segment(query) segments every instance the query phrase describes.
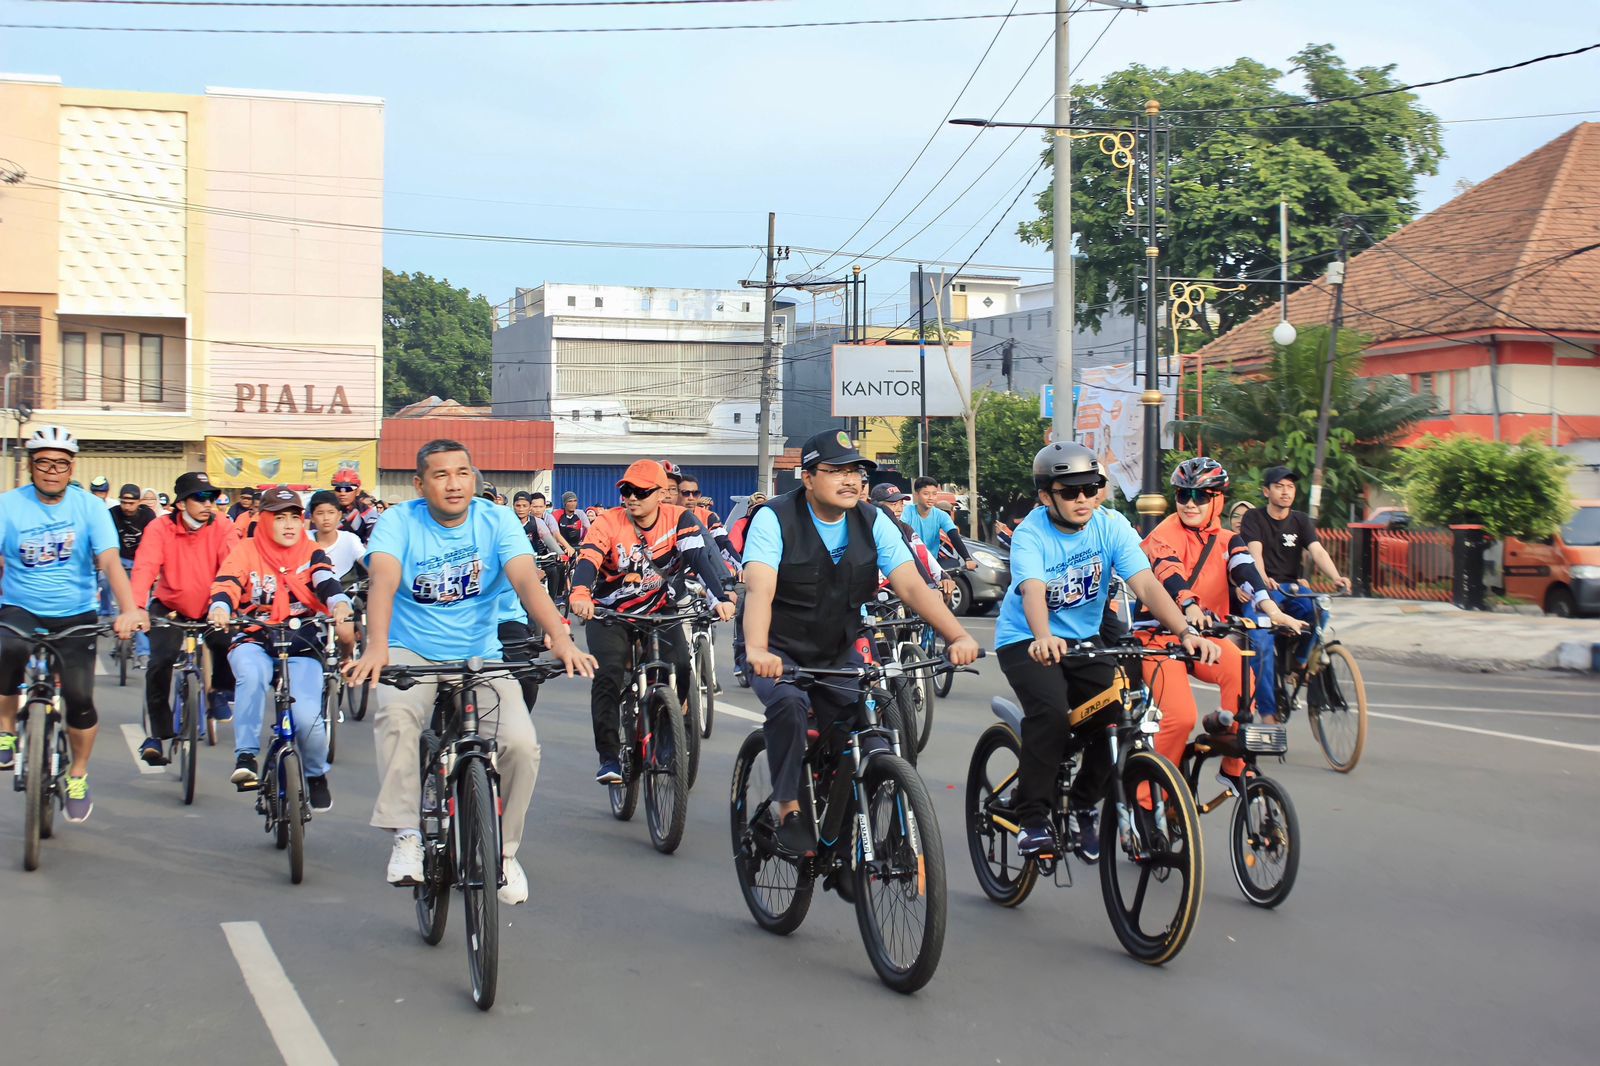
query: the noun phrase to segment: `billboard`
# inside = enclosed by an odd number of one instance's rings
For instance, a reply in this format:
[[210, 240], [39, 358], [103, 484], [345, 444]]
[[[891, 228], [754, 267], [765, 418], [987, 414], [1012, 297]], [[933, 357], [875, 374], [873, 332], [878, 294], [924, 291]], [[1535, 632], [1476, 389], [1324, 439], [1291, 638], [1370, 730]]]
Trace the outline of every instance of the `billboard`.
[[921, 414], [921, 387], [919, 379], [919, 351], [926, 355], [927, 414], [931, 416], [960, 416], [971, 389], [971, 345], [869, 345], [837, 345], [833, 346], [832, 413], [835, 417], [860, 416], [915, 416]]
[[[1076, 411], [1075, 434], [1077, 441], [1092, 451], [1106, 467], [1112, 481], [1126, 498], [1132, 499], [1140, 493], [1142, 474], [1144, 409], [1140, 402], [1143, 389], [1132, 362], [1088, 369], [1082, 372]], [[1163, 447], [1170, 446], [1173, 397], [1170, 383], [1162, 382]]]

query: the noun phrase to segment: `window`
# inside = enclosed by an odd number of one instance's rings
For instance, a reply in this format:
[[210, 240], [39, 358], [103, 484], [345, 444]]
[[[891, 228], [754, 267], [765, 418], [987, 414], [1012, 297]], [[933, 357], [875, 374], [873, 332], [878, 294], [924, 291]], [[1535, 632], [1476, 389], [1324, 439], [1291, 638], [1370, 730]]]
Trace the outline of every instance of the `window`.
[[570, 418], [573, 421], [579, 421], [581, 416], [579, 409], [571, 409]]
[[567, 307], [576, 307], [576, 296], [570, 295], [566, 297]]
[[62, 400], [67, 401], [81, 401], [86, 399], [86, 335], [82, 333], [63, 333], [62, 338]]
[[100, 390], [102, 401], [120, 403], [125, 401], [125, 370], [124, 351], [125, 339], [122, 334], [101, 334], [102, 353]]
[[1417, 384], [1417, 392], [1423, 394], [1436, 395], [1435, 374], [1432, 372], [1419, 373], [1416, 378]]
[[745, 312], [749, 312], [751, 309], [751, 305], [749, 301], [744, 301], [742, 304], [742, 310]]
[[641, 311], [651, 311], [651, 302], [650, 298], [646, 297], [641, 299], [640, 304]]
[[733, 415], [733, 423], [737, 425], [742, 422], [742, 412], [735, 412]]
[[159, 335], [140, 335], [140, 401], [146, 403], [159, 403], [163, 401], [163, 337]]
[[602, 297], [594, 297], [594, 306], [597, 308], [601, 308], [604, 306]]
[[963, 293], [967, 291], [967, 286], [964, 284], [956, 284], [955, 287], [955, 291]]
[[679, 309], [679, 301], [675, 299], [669, 300], [669, 310], [676, 313]]

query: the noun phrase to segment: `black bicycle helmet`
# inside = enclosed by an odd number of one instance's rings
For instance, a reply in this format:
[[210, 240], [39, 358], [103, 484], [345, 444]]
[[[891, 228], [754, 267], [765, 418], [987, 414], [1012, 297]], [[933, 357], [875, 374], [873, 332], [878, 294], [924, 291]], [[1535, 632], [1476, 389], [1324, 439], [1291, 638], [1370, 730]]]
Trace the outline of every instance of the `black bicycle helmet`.
[[1093, 453], [1083, 445], [1070, 441], [1049, 443], [1035, 455], [1032, 470], [1035, 487], [1044, 490], [1060, 479], [1074, 484], [1101, 482], [1105, 481]]
[[1229, 472], [1214, 459], [1206, 456], [1199, 456], [1185, 461], [1176, 467], [1170, 479], [1173, 487], [1183, 489], [1202, 489], [1217, 492], [1226, 492], [1230, 484]]

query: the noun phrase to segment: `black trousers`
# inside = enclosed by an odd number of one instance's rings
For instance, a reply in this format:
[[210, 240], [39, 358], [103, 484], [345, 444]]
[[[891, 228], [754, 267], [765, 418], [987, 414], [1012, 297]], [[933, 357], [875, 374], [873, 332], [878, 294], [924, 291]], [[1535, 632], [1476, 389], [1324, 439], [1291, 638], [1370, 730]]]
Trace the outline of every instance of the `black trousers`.
[[1038, 822], [1049, 817], [1059, 768], [1074, 744], [1085, 745], [1082, 765], [1070, 789], [1069, 802], [1073, 809], [1090, 809], [1102, 795], [1112, 766], [1107, 745], [1100, 740], [1101, 727], [1093, 726], [1087, 734], [1075, 737], [1069, 726], [1069, 711], [1113, 685], [1116, 668], [1111, 660], [1068, 661], [1055, 665], [1041, 665], [1028, 656], [1029, 641], [1020, 641], [998, 649], [997, 656], [1002, 671], [1024, 710], [1017, 811], [1022, 820]]
[[[763, 678], [751, 675], [751, 686], [765, 709], [764, 735], [766, 740], [773, 801], [780, 803], [798, 801], [805, 753], [807, 749], [809, 720], [814, 720], [820, 736], [826, 738], [837, 724], [852, 725], [864, 700], [859, 688], [852, 679], [826, 679], [804, 690], [791, 680]], [[842, 662], [828, 664], [830, 668], [861, 665], [861, 658], [852, 650]], [[799, 665], [788, 655], [775, 651], [787, 668]]]
[[[520, 621], [501, 621], [498, 627], [498, 638], [501, 643], [504, 662], [521, 662], [532, 661], [540, 656], [543, 650], [542, 637], [538, 633], [538, 629]], [[540, 687], [538, 682], [529, 678], [520, 678], [519, 683], [526, 706], [531, 713], [537, 699]]]
[[[631, 631], [621, 624], [605, 625], [592, 621], [584, 626], [589, 651], [599, 662], [591, 689], [591, 714], [593, 721], [596, 751], [602, 760], [613, 759], [618, 755], [621, 697], [630, 679], [628, 667]], [[661, 657], [674, 664], [680, 704], [686, 698], [691, 678], [689, 653], [682, 624], [660, 630]]]
[[[66, 638], [54, 644], [59, 657], [59, 681], [66, 712], [67, 726], [77, 729], [88, 729], [97, 724], [93, 685], [95, 666], [96, 636]], [[5, 631], [0, 631], [0, 693], [15, 694], [22, 683], [32, 643]], [[94, 610], [77, 615], [59, 618], [40, 618], [18, 606], [0, 607], [0, 621], [27, 633], [40, 628], [51, 634], [78, 625], [95, 623], [99, 618]]]
[[[175, 627], [153, 625], [149, 634], [150, 654], [146, 677], [145, 700], [152, 737], [156, 739], [169, 739], [175, 735], [170, 697], [174, 667], [181, 652], [183, 632]], [[212, 665], [209, 692], [231, 694], [235, 686], [235, 680], [227, 655], [231, 639], [226, 632], [213, 631], [206, 634], [204, 641], [211, 652]], [[174, 617], [175, 612], [157, 602], [150, 607], [151, 622]]]

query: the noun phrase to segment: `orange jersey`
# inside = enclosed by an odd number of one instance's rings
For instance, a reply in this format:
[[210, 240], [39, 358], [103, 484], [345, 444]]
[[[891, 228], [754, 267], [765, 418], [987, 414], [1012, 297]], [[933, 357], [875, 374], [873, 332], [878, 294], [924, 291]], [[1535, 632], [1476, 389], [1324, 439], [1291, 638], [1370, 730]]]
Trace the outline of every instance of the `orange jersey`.
[[623, 507], [598, 512], [582, 542], [573, 579], [573, 595], [590, 595], [600, 604], [622, 611], [659, 611], [672, 593], [673, 579], [688, 567], [696, 570], [716, 599], [722, 599], [721, 562], [710, 545], [706, 529], [691, 511], [675, 505], [661, 504], [649, 529], [639, 529]]

